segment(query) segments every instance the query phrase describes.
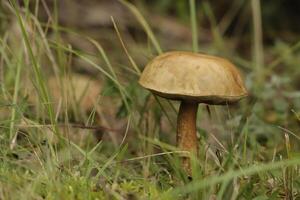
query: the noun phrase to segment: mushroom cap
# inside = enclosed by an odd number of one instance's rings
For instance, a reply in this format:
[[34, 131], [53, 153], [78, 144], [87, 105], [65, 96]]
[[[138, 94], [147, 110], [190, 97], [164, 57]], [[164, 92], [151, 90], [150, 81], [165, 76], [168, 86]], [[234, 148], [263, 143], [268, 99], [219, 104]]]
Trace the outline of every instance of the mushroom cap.
[[176, 51], [174, 52], [169, 52], [158, 56], [148, 63], [141, 76], [139, 82], [143, 87], [160, 96], [168, 99], [179, 100], [195, 101], [199, 103], [218, 104], [234, 103], [247, 95], [247, 91], [244, 85], [243, 80], [239, 72], [233, 64], [227, 60], [223, 58], [197, 53]]

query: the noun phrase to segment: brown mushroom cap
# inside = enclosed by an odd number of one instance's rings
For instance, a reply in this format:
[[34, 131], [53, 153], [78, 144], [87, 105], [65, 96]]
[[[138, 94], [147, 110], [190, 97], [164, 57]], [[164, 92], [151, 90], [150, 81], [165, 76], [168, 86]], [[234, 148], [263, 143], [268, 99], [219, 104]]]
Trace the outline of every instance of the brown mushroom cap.
[[236, 102], [247, 95], [247, 91], [244, 85], [243, 81], [239, 72], [233, 64], [227, 60], [222, 58], [208, 55], [189, 52], [184, 52], [177, 51], [173, 52], [168, 52], [154, 58], [145, 68], [140, 78], [139, 83], [143, 86], [159, 96], [170, 99], [179, 100], [189, 100], [201, 103], [218, 104], [223, 104]]

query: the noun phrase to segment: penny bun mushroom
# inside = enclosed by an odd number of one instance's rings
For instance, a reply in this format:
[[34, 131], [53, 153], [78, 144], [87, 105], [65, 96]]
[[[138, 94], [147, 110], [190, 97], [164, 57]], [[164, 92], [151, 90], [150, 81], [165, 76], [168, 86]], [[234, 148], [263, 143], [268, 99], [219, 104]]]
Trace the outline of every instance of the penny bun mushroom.
[[[226, 59], [218, 57], [203, 54], [188, 52], [175, 51], [162, 54], [154, 58], [145, 68], [139, 80], [140, 85], [149, 90], [153, 93], [163, 98], [181, 101], [177, 121], [177, 144], [180, 149], [191, 153], [197, 156], [198, 152], [198, 142], [196, 134], [196, 121], [198, 106], [199, 103], [204, 103], [214, 105], [230, 104], [238, 101], [242, 98], [247, 96], [247, 92], [240, 74], [234, 65]], [[191, 169], [190, 160], [187, 155], [182, 161], [183, 167], [188, 174], [191, 175]]]

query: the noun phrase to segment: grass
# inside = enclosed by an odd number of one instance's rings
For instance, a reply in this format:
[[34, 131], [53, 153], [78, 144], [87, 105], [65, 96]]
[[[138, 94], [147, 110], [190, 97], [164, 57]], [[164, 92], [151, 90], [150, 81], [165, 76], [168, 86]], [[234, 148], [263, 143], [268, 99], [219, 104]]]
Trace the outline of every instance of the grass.
[[[118, 18], [111, 18], [114, 29], [111, 33], [115, 35], [115, 42], [120, 44], [120, 49], [116, 49], [118, 56], [114, 56], [99, 41], [66, 27], [61, 27], [58, 22], [58, 10], [54, 8], [54, 15], [49, 22], [40, 22], [37, 17], [38, 4], [34, 4], [34, 9], [29, 9], [29, 0], [24, 1], [25, 6], [21, 9], [15, 0], [11, 0], [3, 4], [7, 11], [0, 15], [0, 20], [4, 26], [1, 31], [0, 44], [1, 93], [0, 100], [1, 111], [0, 122], [1, 129], [0, 140], [0, 199], [284, 199], [295, 199], [300, 198], [299, 118], [300, 114], [299, 91], [299, 41], [291, 44], [279, 40], [272, 46], [262, 46], [262, 26], [259, 1], [235, 3], [235, 15], [247, 8], [252, 11], [253, 23], [253, 56], [246, 56], [225, 48], [234, 41], [224, 36], [225, 31], [218, 26], [224, 24], [228, 27], [235, 17], [227, 16], [219, 25], [210, 2], [198, 3], [193, 0], [188, 2], [192, 38], [190, 50], [202, 52], [213, 52], [218, 55], [222, 55], [237, 63], [245, 73], [247, 86], [252, 95], [236, 106], [212, 107], [209, 114], [201, 110], [198, 114], [198, 128], [200, 145], [199, 158], [193, 158], [193, 181], [189, 180], [180, 166], [180, 150], [175, 147], [174, 136], [178, 104], [152, 95], [137, 84], [139, 75], [143, 68], [135, 59], [134, 50], [127, 40], [118, 24]], [[126, 1], [119, 1], [134, 16], [146, 36], [142, 52], [148, 60], [155, 55], [162, 53], [164, 48], [160, 43], [164, 38], [153, 30], [147, 19], [136, 6]], [[80, 59], [93, 73], [84, 81], [83, 90], [72, 79], [77, 77], [72, 70], [73, 59]], [[198, 34], [198, 27], [204, 19], [198, 19], [199, 13], [210, 23], [213, 45], [199, 44], [205, 33]], [[63, 38], [63, 34], [69, 34], [88, 43], [95, 49], [94, 53], [83, 51], [65, 42]], [[11, 34], [9, 27], [14, 21], [21, 34]], [[59, 86], [55, 95], [49, 80], [51, 75]], [[91, 95], [88, 91], [96, 91], [88, 107], [83, 102]], [[123, 55], [128, 63], [120, 65], [116, 60]], [[94, 134], [104, 135], [100, 142], [95, 139]], [[106, 125], [105, 129], [92, 130], [98, 125]], [[52, 36], [48, 30], [54, 31]]]
[[263, 83], [259, 83], [264, 81], [264, 55], [262, 42], [263, 38], [261, 16], [261, 10], [260, 1], [258, 0], [253, 0], [251, 1], [253, 20], [253, 37], [254, 45], [253, 49], [254, 59], [253, 58], [255, 68], [256, 78], [257, 83], [258, 87]]

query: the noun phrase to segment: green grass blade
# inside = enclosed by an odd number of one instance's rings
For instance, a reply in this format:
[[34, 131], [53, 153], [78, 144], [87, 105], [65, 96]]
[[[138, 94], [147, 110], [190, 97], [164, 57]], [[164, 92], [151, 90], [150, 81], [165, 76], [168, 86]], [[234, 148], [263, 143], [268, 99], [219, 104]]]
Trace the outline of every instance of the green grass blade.
[[198, 190], [210, 187], [212, 187], [217, 184], [232, 180], [233, 178], [237, 178], [243, 176], [249, 176], [260, 173], [264, 172], [269, 171], [280, 169], [283, 167], [296, 166], [300, 164], [300, 159], [299, 157], [291, 159], [278, 161], [279, 162], [272, 162], [264, 164], [259, 164], [242, 169], [238, 170], [230, 170], [221, 175], [217, 176], [208, 177], [203, 179], [199, 181], [195, 181], [191, 183], [181, 187], [179, 187], [173, 190], [172, 193], [175, 196], [189, 193]]
[[197, 22], [197, 18], [196, 9], [195, 0], [189, 0], [190, 10], [190, 17], [192, 32], [192, 42], [193, 50], [194, 52], [198, 52], [198, 37]]

